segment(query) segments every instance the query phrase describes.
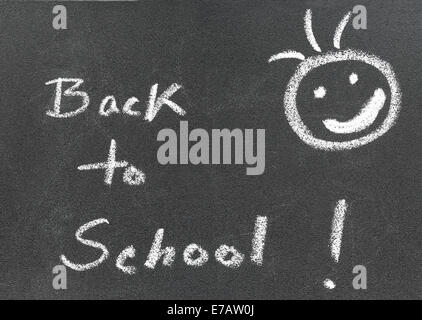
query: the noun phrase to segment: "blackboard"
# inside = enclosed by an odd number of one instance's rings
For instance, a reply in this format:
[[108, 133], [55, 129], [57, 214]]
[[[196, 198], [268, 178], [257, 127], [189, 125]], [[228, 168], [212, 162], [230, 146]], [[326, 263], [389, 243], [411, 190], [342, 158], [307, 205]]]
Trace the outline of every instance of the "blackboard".
[[[421, 1], [293, 1], [182, 1], [96, 2], [1, 2], [0, 7], [0, 113], [0, 188], [0, 298], [31, 299], [410, 299], [422, 297], [421, 204], [421, 100], [422, 49], [420, 21], [422, 6]], [[367, 29], [356, 30], [348, 23], [340, 44], [379, 56], [393, 67], [401, 89], [401, 109], [395, 125], [378, 139], [358, 148], [336, 151], [318, 150], [303, 142], [293, 130], [285, 116], [283, 98], [286, 87], [299, 62], [294, 58], [267, 63], [270, 57], [285, 50], [294, 50], [308, 56], [316, 54], [308, 42], [304, 30], [304, 16], [307, 9], [312, 9], [314, 34], [322, 51], [333, 50], [333, 33], [342, 17], [356, 5], [365, 5], [368, 14]], [[158, 132], [165, 127], [178, 131], [182, 120], [188, 121], [190, 129], [201, 128], [209, 132], [215, 128], [265, 129], [265, 172], [260, 175], [245, 175], [245, 165], [162, 165], [157, 162]], [[165, 105], [151, 122], [121, 114], [103, 117], [98, 114], [98, 107], [105, 96], [115, 95], [119, 109], [131, 95], [139, 98], [142, 113], [152, 85], [157, 84], [159, 94], [174, 82], [183, 86], [172, 99], [187, 112], [181, 117]], [[54, 103], [55, 87], [44, 83], [60, 77], [84, 79], [82, 89], [90, 95], [90, 106], [76, 117], [59, 119], [45, 115]], [[75, 233], [84, 223], [103, 217], [110, 222], [87, 231], [86, 237], [106, 245], [110, 255], [100, 266], [87, 271], [67, 270], [67, 290], [55, 290], [52, 285], [54, 266], [62, 264], [61, 254], [80, 264], [98, 259], [102, 251], [76, 242]], [[112, 185], [105, 185], [103, 170], [79, 171], [77, 166], [106, 160], [112, 138], [117, 142], [117, 158], [142, 169], [147, 178], [142, 186], [131, 186], [122, 182], [123, 169], [116, 169]], [[163, 266], [161, 260], [153, 270], [143, 267], [156, 232], [164, 228], [163, 246], [174, 246], [177, 254], [171, 267]], [[349, 206], [345, 221], [339, 261], [335, 262], [331, 256], [330, 245], [334, 207], [339, 199], [345, 199]], [[253, 264], [249, 258], [256, 216], [268, 218], [262, 265]], [[234, 270], [215, 261], [214, 251], [222, 244], [233, 246], [245, 255], [242, 265]], [[209, 252], [209, 262], [196, 269], [183, 262], [183, 249], [192, 242], [198, 244]], [[136, 256], [126, 263], [137, 267], [137, 274], [129, 275], [116, 268], [115, 261], [120, 252], [129, 245], [136, 247]], [[53, 7], [57, 4], [65, 5], [67, 12], [67, 30], [57, 30], [52, 27]], [[335, 85], [341, 81], [332, 74], [347, 76], [351, 70], [347, 64], [343, 71], [335, 69], [316, 77], [317, 84]], [[366, 266], [367, 289], [356, 290], [352, 285], [355, 265]], [[362, 80], [360, 92], [365, 98], [379, 75], [365, 77], [365, 70], [358, 74]], [[341, 108], [351, 105], [345, 92], [336, 92], [335, 100]], [[337, 286], [331, 290], [322, 285], [325, 278], [334, 280]]]

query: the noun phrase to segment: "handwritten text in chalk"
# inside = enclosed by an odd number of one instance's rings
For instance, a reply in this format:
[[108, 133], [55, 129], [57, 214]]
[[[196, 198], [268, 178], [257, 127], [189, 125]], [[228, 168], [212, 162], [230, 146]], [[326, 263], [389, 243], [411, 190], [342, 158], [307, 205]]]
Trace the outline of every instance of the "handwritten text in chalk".
[[82, 165], [78, 166], [78, 170], [96, 170], [100, 169], [105, 170], [104, 181], [105, 185], [111, 185], [113, 179], [114, 173], [116, 168], [125, 168], [123, 175], [123, 182], [129, 185], [140, 185], [144, 183], [146, 178], [145, 174], [134, 166], [129, 164], [127, 161], [116, 161], [116, 141], [112, 138], [111, 142], [107, 161], [89, 164]]
[[[84, 233], [90, 229], [105, 224], [110, 224], [108, 220], [104, 218], [100, 218], [89, 222], [81, 226], [75, 233], [75, 237], [78, 242], [101, 251], [101, 255], [96, 254], [97, 258], [90, 262], [79, 263], [73, 262], [78, 258], [74, 257], [70, 258], [66, 255], [62, 254], [60, 258], [63, 264], [69, 268], [78, 271], [84, 271], [98, 267], [109, 258], [110, 254], [107, 246], [99, 242], [91, 240], [85, 238]], [[166, 246], [164, 236], [165, 230], [161, 227], [155, 233], [151, 247], [143, 266], [148, 269], [155, 269], [161, 259], [163, 266], [172, 267], [175, 262], [177, 252], [175, 247], [171, 246]], [[256, 219], [251, 243], [250, 260], [252, 264], [259, 266], [263, 264], [265, 240], [267, 231], [267, 216], [257, 216]], [[214, 258], [216, 262], [228, 268], [235, 269], [239, 268], [244, 262], [246, 258], [245, 254], [232, 245], [222, 244], [214, 251]], [[191, 243], [185, 247], [181, 255], [185, 264], [190, 267], [198, 268], [203, 266], [211, 259], [210, 254], [206, 249], [195, 243]], [[129, 245], [118, 254], [115, 261], [116, 268], [127, 274], [134, 275], [138, 270], [138, 266], [131, 264], [131, 259], [135, 258], [136, 254], [136, 250], [133, 245]]]
[[[174, 94], [182, 87], [178, 84], [174, 83], [167, 88], [158, 96], [158, 84], [154, 84], [151, 88], [145, 114], [138, 110], [140, 102], [137, 97], [132, 97], [126, 100], [120, 110], [117, 104], [117, 101], [114, 95], [109, 95], [102, 99], [98, 112], [100, 116], [108, 117], [114, 114], [118, 114], [122, 113], [129, 116], [140, 117], [143, 115], [143, 119], [150, 122], [154, 119], [163, 106], [166, 105], [177, 114], [183, 116], [187, 112], [171, 99]], [[78, 78], [58, 78], [44, 83], [48, 85], [56, 84], [54, 104], [51, 109], [46, 112], [47, 115], [56, 118], [71, 118], [86, 111], [90, 103], [90, 99], [88, 93], [84, 91], [78, 90], [85, 80]], [[62, 110], [62, 100], [67, 97], [80, 97], [80, 102], [72, 106], [71, 110], [65, 111]], [[63, 91], [64, 83], [68, 88]], [[71, 101], [74, 102], [73, 98]]]

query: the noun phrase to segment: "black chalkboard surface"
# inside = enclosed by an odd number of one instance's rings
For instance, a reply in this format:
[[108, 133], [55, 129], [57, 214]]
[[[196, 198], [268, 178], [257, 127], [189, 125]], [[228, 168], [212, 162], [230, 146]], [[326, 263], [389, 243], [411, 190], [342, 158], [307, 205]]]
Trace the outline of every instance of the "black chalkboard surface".
[[[0, 189], [0, 298], [49, 299], [406, 299], [422, 298], [421, 145], [422, 122], [421, 103], [422, 46], [421, 35], [422, 2], [415, 0], [293, 1], [182, 1], [96, 2], [1, 2], [0, 7]], [[335, 51], [332, 40], [340, 20], [357, 4], [367, 9], [367, 29], [354, 29], [351, 19], [343, 31], [340, 50], [354, 49], [379, 57], [395, 70], [394, 78], [401, 89], [400, 109], [395, 125], [375, 140], [361, 146], [334, 151], [309, 145], [293, 130], [285, 111], [285, 91], [302, 58]], [[300, 85], [296, 100], [310, 131], [329, 141], [340, 135], [340, 142], [357, 138], [358, 133], [338, 133], [356, 126], [347, 122], [372, 95], [386, 104], [377, 117], [388, 117], [388, 107], [396, 97], [386, 67], [352, 62], [347, 59], [311, 71]], [[163, 142], [157, 141], [158, 132], [166, 127], [178, 133], [182, 121], [188, 121], [189, 131], [199, 127], [210, 133], [215, 129], [265, 129], [265, 171], [260, 175], [247, 175], [245, 164], [160, 164], [156, 154]], [[59, 119], [46, 114], [54, 108], [56, 84], [45, 85], [56, 78], [76, 78], [85, 80], [79, 88], [91, 98], [87, 110], [73, 117]], [[101, 218], [109, 221], [85, 231], [82, 237], [106, 246], [109, 256], [102, 264], [85, 271], [76, 271], [66, 265], [67, 289], [55, 290], [53, 267], [63, 264], [62, 255], [77, 265], [99, 260], [102, 250], [75, 240], [75, 232], [88, 222]], [[144, 172], [146, 183], [131, 186], [121, 180], [125, 169], [116, 167], [111, 185], [104, 184], [104, 170], [77, 170], [81, 165], [107, 161], [111, 140], [116, 142], [116, 161], [125, 161]], [[144, 119], [153, 84], [158, 84], [158, 96], [174, 83], [182, 86], [170, 99], [187, 113], [181, 116], [164, 104], [151, 122]], [[164, 228], [162, 246], [176, 248], [171, 267], [159, 261], [153, 270], [145, 266], [156, 232]], [[266, 217], [266, 231], [261, 264], [250, 260], [256, 217]], [[222, 245], [232, 246], [245, 257], [240, 266], [228, 267], [216, 260], [215, 251]], [[193, 242], [208, 252], [209, 260], [201, 266], [193, 267], [184, 262], [184, 249]], [[338, 261], [332, 251], [339, 225], [333, 217], [341, 198], [348, 206], [342, 225]], [[129, 245], [137, 252], [124, 263], [137, 269], [132, 276], [116, 267], [116, 258]], [[52, 9], [59, 3], [67, 8], [67, 29], [54, 30]], [[98, 111], [103, 98], [113, 94], [120, 112], [102, 117]], [[321, 53], [311, 46], [304, 29], [305, 10], [311, 9], [313, 34]], [[367, 289], [353, 287], [354, 266], [365, 266], [367, 274]], [[334, 116], [333, 133], [324, 136], [313, 120]], [[142, 116], [130, 116], [120, 111], [130, 96], [139, 99], [136, 109]], [[81, 106], [81, 96], [62, 98], [63, 111]], [[294, 49], [294, 57], [268, 62], [271, 56]], [[330, 289], [326, 278], [336, 285]], [[367, 128], [358, 134], [370, 134]]]

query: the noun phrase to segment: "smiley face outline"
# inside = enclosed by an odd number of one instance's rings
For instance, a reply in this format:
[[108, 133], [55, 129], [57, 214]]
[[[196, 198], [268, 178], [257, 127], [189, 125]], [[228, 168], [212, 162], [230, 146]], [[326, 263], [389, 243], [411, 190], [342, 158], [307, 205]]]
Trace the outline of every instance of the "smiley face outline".
[[[302, 141], [317, 149], [335, 151], [356, 148], [369, 143], [380, 137], [390, 129], [394, 124], [398, 116], [401, 106], [401, 94], [400, 87], [395, 74], [390, 64], [376, 56], [361, 51], [350, 49], [349, 49], [312, 56], [307, 58], [299, 64], [294, 74], [289, 81], [284, 98], [284, 104], [285, 114], [290, 125], [296, 134], [300, 137]], [[317, 68], [324, 65], [342, 61], [356, 61], [363, 62], [376, 68], [386, 78], [390, 91], [390, 106], [386, 117], [381, 125], [367, 135], [348, 141], [330, 141], [316, 138], [304, 123], [296, 106], [296, 97], [301, 81], [306, 77], [308, 73]]]
[[[365, 52], [353, 49], [341, 50], [340, 45], [342, 34], [352, 15], [350, 11], [346, 13], [336, 28], [333, 40], [334, 47], [340, 51], [322, 53], [313, 33], [312, 26], [312, 9], [307, 9], [304, 19], [304, 27], [307, 39], [313, 49], [320, 54], [306, 58], [301, 52], [290, 50], [283, 51], [270, 57], [268, 61], [269, 63], [283, 59], [297, 59], [302, 61], [298, 66], [294, 74], [288, 83], [284, 98], [284, 109], [289, 124], [302, 141], [317, 149], [332, 151], [352, 149], [365, 145], [375, 140], [390, 130], [395, 123], [401, 108], [401, 90], [395, 74], [390, 64], [376, 56]], [[296, 106], [296, 96], [301, 82], [310, 71], [327, 64], [341, 61], [357, 61], [365, 63], [374, 67], [384, 76], [388, 83], [390, 91], [390, 106], [386, 117], [380, 126], [368, 134], [356, 139], [345, 141], [329, 141], [316, 138], [304, 123]], [[380, 110], [384, 107], [386, 96], [383, 89], [378, 88], [361, 110], [359, 114], [349, 121], [341, 122], [334, 119], [327, 119], [322, 122], [326, 129], [337, 134], [344, 134], [362, 131], [374, 123]], [[323, 97], [326, 93], [324, 87], [319, 93], [314, 90], [315, 98]]]

